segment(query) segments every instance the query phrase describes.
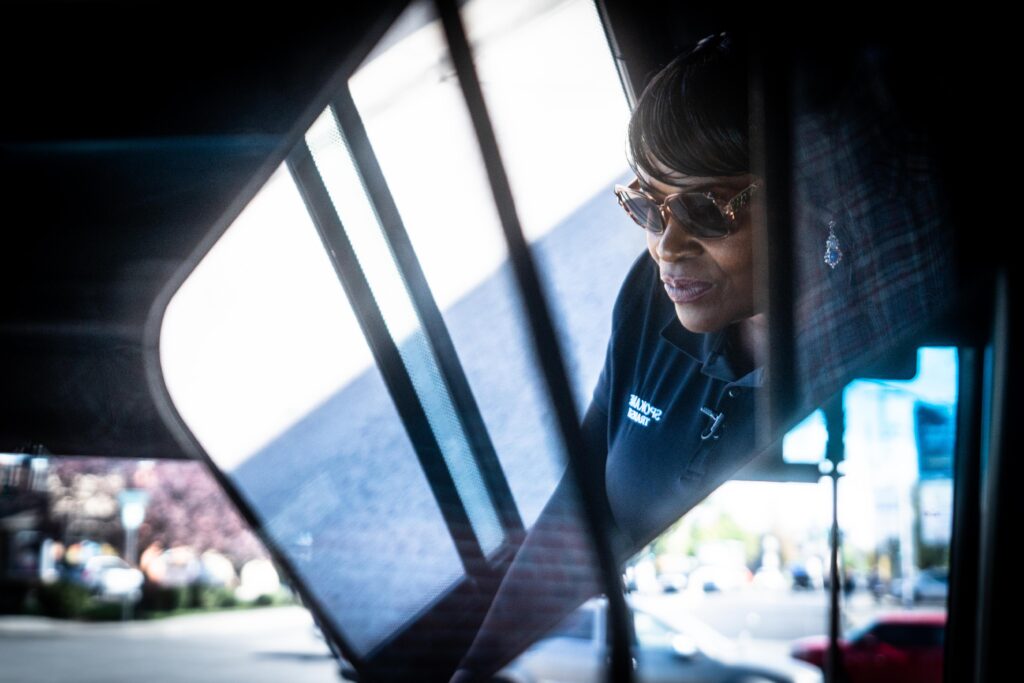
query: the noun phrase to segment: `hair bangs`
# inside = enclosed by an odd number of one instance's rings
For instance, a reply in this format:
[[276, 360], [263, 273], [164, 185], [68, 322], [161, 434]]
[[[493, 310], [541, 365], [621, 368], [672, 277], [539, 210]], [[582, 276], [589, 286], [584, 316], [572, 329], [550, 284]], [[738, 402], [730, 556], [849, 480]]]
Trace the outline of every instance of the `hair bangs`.
[[724, 33], [704, 40], [672, 61], [653, 78], [640, 96], [629, 123], [627, 161], [634, 171], [670, 184], [681, 174], [693, 176], [720, 176], [737, 175], [749, 172], [747, 69], [746, 57]]

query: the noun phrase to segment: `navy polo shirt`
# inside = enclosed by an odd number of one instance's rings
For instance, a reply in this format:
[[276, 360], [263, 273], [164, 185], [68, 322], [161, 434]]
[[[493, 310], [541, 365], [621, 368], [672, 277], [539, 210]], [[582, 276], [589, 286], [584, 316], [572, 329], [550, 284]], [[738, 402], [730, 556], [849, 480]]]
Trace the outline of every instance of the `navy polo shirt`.
[[[624, 562], [701, 500], [753, 454], [753, 390], [762, 385], [763, 369], [737, 373], [725, 332], [703, 335], [686, 331], [676, 317], [674, 307], [663, 288], [656, 265], [645, 250], [632, 266], [617, 297], [605, 364], [581, 428], [590, 454], [605, 459], [603, 484], [610, 513], [618, 529], [611, 539], [617, 562]], [[589, 530], [583, 521], [571, 479], [564, 475], [512, 562], [462, 667], [470, 671], [493, 673], [497, 663], [507, 662], [589, 597], [605, 591], [593, 553]]]
[[726, 332], [699, 334], [688, 331], [679, 322], [672, 303], [663, 288], [657, 266], [645, 250], [633, 264], [621, 288], [613, 312], [613, 326], [604, 366], [583, 426], [593, 444], [601, 442], [596, 433], [603, 428], [606, 434], [605, 486], [610, 509], [627, 545], [638, 550], [706, 496], [723, 479], [754, 454], [754, 391], [763, 384], [764, 367], [743, 373], [737, 371]]

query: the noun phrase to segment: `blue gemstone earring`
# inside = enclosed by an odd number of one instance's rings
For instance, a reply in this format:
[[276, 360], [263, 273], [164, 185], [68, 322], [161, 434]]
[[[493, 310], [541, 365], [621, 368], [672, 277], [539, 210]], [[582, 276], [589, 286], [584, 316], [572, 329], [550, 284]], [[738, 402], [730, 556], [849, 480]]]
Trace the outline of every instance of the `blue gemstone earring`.
[[840, 248], [839, 243], [834, 231], [835, 221], [829, 219], [829, 234], [826, 240], [826, 250], [824, 256], [824, 261], [830, 268], [834, 269], [838, 265], [842, 258], [842, 252]]

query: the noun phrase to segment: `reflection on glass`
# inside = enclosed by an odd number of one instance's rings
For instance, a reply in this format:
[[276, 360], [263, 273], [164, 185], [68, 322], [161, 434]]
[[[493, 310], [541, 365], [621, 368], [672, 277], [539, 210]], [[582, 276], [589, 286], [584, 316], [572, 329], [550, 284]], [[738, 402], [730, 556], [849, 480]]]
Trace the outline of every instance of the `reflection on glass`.
[[[263, 531], [284, 554], [357, 654], [371, 653], [462, 576], [458, 556], [398, 415], [291, 178], [279, 171], [175, 295], [163, 329], [162, 352], [167, 384], [186, 422], [263, 522]], [[349, 83], [408, 233], [441, 310], [526, 524], [536, 517], [564, 467], [551, 407], [534, 360], [475, 140], [449, 66], [437, 23], [415, 3]], [[621, 179], [625, 104], [593, 5], [575, 2], [515, 6], [483, 1], [466, 4], [468, 23], [526, 228], [553, 293], [568, 313], [558, 317], [580, 405], [588, 399], [600, 367], [615, 289], [642, 244], [610, 196], [610, 182]], [[485, 551], [496, 549], [504, 539], [426, 339], [330, 113], [326, 112], [305, 138], [432, 426]], [[595, 248], [584, 256], [570, 249], [583, 232]], [[600, 277], [581, 280], [583, 266]], [[562, 170], [568, 158], [577, 168], [568, 175]]]
[[232, 470], [372, 365], [372, 358], [306, 209], [288, 172], [283, 167], [276, 172], [184, 282], [169, 303], [161, 330], [160, 357], [164, 378], [175, 406], [199, 441], [222, 469]]
[[900, 76], [907, 68], [908, 52], [868, 44], [804, 58], [793, 70], [793, 201], [796, 346], [796, 405], [808, 411], [899, 346], [925, 330], [952, 305], [963, 283], [957, 283], [952, 265], [952, 224], [938, 161], [933, 152], [925, 124], [909, 110], [915, 105], [901, 90]]
[[787, 433], [783, 439], [783, 460], [787, 463], [806, 463], [811, 464], [818, 463], [824, 458], [828, 437], [823, 413], [817, 409]]
[[[610, 329], [598, 338], [608, 341], [605, 363], [582, 425], [590, 455], [604, 470], [603, 495], [614, 524], [611, 553], [622, 562], [700, 501], [754, 455], [754, 403], [764, 380], [762, 344], [767, 322], [754, 297], [754, 229], [748, 202], [732, 198], [753, 196], [761, 182], [751, 174], [746, 138], [748, 127], [746, 72], [750, 58], [737, 38], [718, 34], [683, 52], [655, 75], [631, 114], [629, 125], [612, 134], [623, 142], [637, 181], [607, 194], [619, 228], [643, 240], [617, 290]], [[461, 663], [463, 669], [487, 673], [489, 663], [509, 655], [516, 645], [605, 586], [579, 569], [576, 557], [589, 535], [586, 529], [567, 520], [571, 489], [560, 487], [534, 525], [508, 571], [476, 639]], [[569, 272], [583, 291], [598, 287], [605, 274], [590, 257], [604, 246], [588, 228], [544, 263], [571, 262]], [[643, 221], [641, 213], [660, 220]]]
[[[785, 680], [797, 683], [821, 683], [821, 675], [814, 667], [778, 655], [768, 656], [764, 653], [752, 656], [706, 623], [687, 614], [691, 606], [673, 612], [664, 605], [659, 606], [647, 596], [634, 596], [631, 607], [634, 626], [633, 652], [638, 680], [663, 681], [718, 681], [747, 680], [753, 666], [772, 680]], [[528, 676], [530, 680], [589, 681], [600, 680], [609, 654], [607, 635], [607, 606], [605, 598], [596, 598], [586, 603], [543, 637], [508, 667], [508, 675]]]
[[[370, 651], [461, 577], [462, 565], [436, 502], [350, 306], [290, 175], [283, 169], [272, 178], [190, 276], [171, 301], [162, 329], [161, 352], [164, 375], [176, 407], [219, 469], [223, 469], [254, 512], [268, 540], [282, 551], [305, 585], [358, 653]], [[417, 570], [408, 569], [413, 557]]]
[[460, 416], [456, 412], [433, 349], [421, 327], [404, 280], [397, 267], [331, 111], [327, 109], [306, 134], [306, 141], [336, 210], [390, 333], [397, 344], [401, 357], [468, 514], [475, 533], [485, 553], [492, 554], [504, 539], [504, 534], [480, 472]]
[[873, 580], [879, 596], [909, 607], [923, 603], [944, 606], [948, 586], [943, 573], [948, 566], [952, 524], [953, 463], [957, 377], [956, 349], [924, 348], [918, 354], [919, 375], [909, 381], [856, 381], [843, 393], [847, 424], [847, 451], [864, 455], [848, 465], [860, 477], [841, 480], [840, 484], [849, 487], [856, 481], [865, 482], [857, 489], [840, 493], [841, 505], [846, 498], [861, 501], [858, 508], [851, 507], [844, 516], [869, 517], [873, 522], [872, 538], [877, 551]]
[[[433, 295], [439, 306], [525, 525], [532, 525], [564, 468], [559, 438], [543, 382], [532, 355], [529, 330], [507, 262], [507, 251], [473, 130], [447, 52], [439, 23], [433, 20], [429, 3], [413, 3], [396, 25], [393, 36], [358, 69], [348, 84]], [[612, 183], [621, 180], [626, 167], [622, 145], [628, 111], [593, 3], [583, 1], [518, 3], [475, 0], [461, 7], [480, 77], [524, 229], [539, 261], [580, 408], [588, 402], [603, 359], [614, 295], [633, 258], [643, 248], [642, 237], [621, 213], [609, 191]]]
[[[845, 425], [839, 494], [841, 619], [844, 657], [851, 681], [906, 680], [940, 683], [952, 520], [952, 465], [958, 380], [955, 348], [922, 348], [917, 352], [918, 374], [909, 381], [859, 380], [848, 385], [843, 395]], [[817, 484], [734, 481], [724, 485], [628, 562], [625, 575], [632, 602], [681, 630], [695, 627], [683, 618], [726, 635], [732, 658], [775, 663], [790, 656], [821, 668], [828, 645], [826, 629], [829, 600], [829, 531], [832, 520], [832, 481], [824, 476]], [[812, 451], [824, 456], [824, 419], [814, 414], [788, 435], [786, 450], [802, 459]]]

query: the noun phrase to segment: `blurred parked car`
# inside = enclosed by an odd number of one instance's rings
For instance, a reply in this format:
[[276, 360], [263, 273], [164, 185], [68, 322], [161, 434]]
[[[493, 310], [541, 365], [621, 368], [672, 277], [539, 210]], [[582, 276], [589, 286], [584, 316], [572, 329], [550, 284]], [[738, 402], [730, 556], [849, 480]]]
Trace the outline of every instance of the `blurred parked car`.
[[796, 564], [789, 569], [792, 576], [792, 586], [794, 590], [813, 589], [812, 579], [806, 568], [802, 565]]
[[706, 592], [728, 591], [749, 586], [753, 578], [752, 572], [746, 566], [716, 565], [702, 565], [693, 570], [688, 576], [688, 585], [692, 588], [698, 588]]
[[[839, 642], [842, 670], [848, 683], [938, 683], [942, 681], [943, 647], [946, 618], [945, 612], [905, 612], [884, 615], [877, 617]], [[822, 635], [796, 640], [791, 647], [791, 656], [823, 668], [829, 639]]]
[[109, 600], [117, 600], [126, 599], [130, 601], [138, 601], [141, 597], [141, 589], [144, 579], [141, 571], [129, 565], [126, 561], [119, 557], [108, 555], [98, 555], [87, 560], [78, 575], [78, 582], [86, 587], [100, 599]]
[[[684, 632], [667, 624], [648, 612], [634, 606], [634, 656], [636, 660], [636, 681], [640, 683], [752, 681], [782, 683], [821, 683], [821, 670], [795, 660], [767, 663], [741, 661], [731, 641], [701, 623]], [[598, 598], [589, 601], [566, 619], [545, 638], [539, 641], [511, 664], [496, 675], [493, 680], [502, 683], [531, 683], [543, 681], [557, 681], [564, 683], [600, 681], [608, 656], [606, 621], [606, 600]]]
[[658, 580], [663, 592], [668, 593], [673, 593], [681, 591], [685, 589], [688, 582], [688, 578], [686, 574], [681, 572], [672, 572], [659, 575]]
[[913, 578], [907, 578], [893, 580], [890, 590], [892, 595], [901, 600], [904, 594], [904, 586], [909, 584], [913, 602], [945, 602], [948, 596], [948, 570], [944, 568], [932, 568], [919, 571]]

